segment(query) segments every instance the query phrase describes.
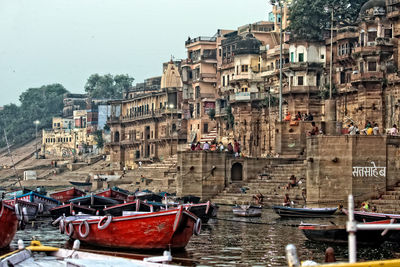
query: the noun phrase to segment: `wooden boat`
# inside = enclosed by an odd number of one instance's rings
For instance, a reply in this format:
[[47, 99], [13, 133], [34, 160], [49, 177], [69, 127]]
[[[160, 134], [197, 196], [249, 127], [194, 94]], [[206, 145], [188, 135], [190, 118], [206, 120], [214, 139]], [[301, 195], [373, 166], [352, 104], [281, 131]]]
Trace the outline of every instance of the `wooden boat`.
[[84, 205], [89, 206], [93, 208], [105, 208], [106, 206], [110, 206], [114, 205], [119, 204], [124, 201], [119, 200], [115, 200], [113, 199], [95, 195], [91, 194], [92, 195], [88, 195], [81, 197], [75, 198], [70, 200], [70, 203], [72, 203], [80, 205]]
[[[23, 210], [23, 215], [26, 217], [21, 216], [20, 220], [24, 219], [26, 223], [27, 222], [30, 221], [35, 220], [38, 214], [43, 212], [44, 207], [43, 204], [39, 203], [28, 202], [20, 199], [12, 199], [10, 200], [4, 200], [5, 203], [11, 206], [15, 207], [16, 203], [18, 205], [17, 210], [21, 210], [21, 213]], [[19, 214], [17, 214], [17, 217], [19, 217]]]
[[200, 203], [200, 199], [202, 198], [195, 196], [191, 195], [187, 195], [177, 199], [178, 201], [182, 201], [184, 203], [192, 203], [196, 204]]
[[55, 192], [51, 194], [50, 193], [50, 197], [59, 201], [63, 203], [65, 203], [72, 199], [84, 196], [86, 194], [85, 192], [74, 187], [73, 187], [60, 191]]
[[246, 205], [236, 205], [232, 210], [234, 215], [236, 216], [243, 217], [261, 217], [262, 211], [262, 206]]
[[104, 214], [114, 216], [122, 216], [127, 212], [151, 212], [155, 211], [153, 205], [144, 202], [138, 199], [135, 201], [116, 205], [103, 209]]
[[[307, 238], [312, 241], [319, 242], [341, 244], [348, 245], [348, 234], [345, 225], [341, 226], [331, 225], [309, 224], [301, 224], [299, 227]], [[391, 236], [390, 231], [386, 234], [381, 230], [374, 230], [370, 231], [359, 231], [356, 233], [357, 239], [357, 245], [372, 246], [378, 246], [385, 241]], [[388, 224], [392, 222], [389, 220], [384, 220], [382, 221], [374, 222], [370, 222], [366, 224]]]
[[205, 203], [193, 204], [183, 204], [184, 207], [189, 211], [194, 214], [201, 219], [203, 223], [207, 223], [210, 218], [216, 217], [216, 215], [218, 208], [219, 207], [214, 204], [213, 204], [209, 201]]
[[81, 182], [69, 181], [69, 183], [75, 186], [79, 186], [84, 187], [92, 186], [92, 183], [90, 182]]
[[94, 194], [97, 196], [105, 197], [113, 199], [122, 200], [127, 200], [128, 196], [129, 195], [123, 192], [111, 189], [108, 189], [101, 192]]
[[[383, 220], [388, 219], [393, 219], [400, 220], [400, 215], [398, 214], [392, 214], [380, 213], [372, 212], [358, 211], [354, 211], [354, 218], [356, 221], [363, 222], [371, 222]], [[342, 212], [347, 215], [348, 215], [348, 211], [346, 209], [342, 209]]]
[[48, 211], [52, 208], [57, 206], [61, 204], [58, 200], [41, 195], [33, 191], [30, 192], [16, 197], [16, 199], [34, 203], [41, 204], [43, 205], [43, 213], [48, 213]]
[[162, 202], [163, 197], [159, 195], [149, 191], [142, 191], [140, 192], [136, 192], [135, 194], [135, 198], [137, 199], [150, 201], [155, 202]]
[[330, 216], [334, 214], [337, 210], [337, 208], [296, 208], [281, 206], [274, 206], [272, 207], [275, 212], [276, 213], [282, 217], [321, 217]]
[[[129, 266], [146, 267], [177, 266], [164, 263], [166, 262], [172, 261], [172, 255], [167, 251], [165, 251], [163, 256], [159, 256], [144, 258], [143, 260], [131, 259], [114, 256], [84, 251], [81, 251], [78, 244], [74, 243], [73, 249], [65, 249], [46, 246], [42, 246], [39, 241], [32, 241], [30, 246], [25, 248], [21, 247], [15, 251], [0, 257], [0, 267], [15, 266], [15, 267], [36, 266], [48, 267], [65, 266], [94, 267], [113, 266]], [[22, 239], [17, 242], [22, 245]]]
[[69, 219], [68, 217], [64, 220], [65, 228], [65, 233], [73, 239], [77, 239], [88, 244], [105, 247], [133, 249], [148, 250], [173, 248], [176, 249], [185, 247], [193, 234], [199, 234], [201, 227], [201, 220], [191, 213], [187, 211], [182, 207], [176, 208], [178, 209], [125, 216], [114, 217], [110, 216], [99, 217], [95, 219]]
[[10, 243], [13, 239], [18, 227], [18, 222], [16, 214], [14, 208], [5, 203], [3, 202], [5, 201], [0, 201], [1, 208], [0, 209], [0, 249], [3, 248], [8, 247]]
[[91, 215], [96, 215], [96, 209], [90, 208], [82, 205], [78, 205], [73, 203], [69, 203], [64, 205], [58, 206], [51, 209], [49, 211], [53, 219], [55, 219], [61, 216], [69, 216], [80, 213]]

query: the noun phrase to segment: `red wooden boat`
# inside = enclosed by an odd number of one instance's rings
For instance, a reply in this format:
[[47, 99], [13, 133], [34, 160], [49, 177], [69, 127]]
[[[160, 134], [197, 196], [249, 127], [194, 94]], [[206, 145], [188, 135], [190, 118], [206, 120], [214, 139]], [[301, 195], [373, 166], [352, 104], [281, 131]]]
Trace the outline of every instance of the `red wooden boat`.
[[15, 213], [14, 208], [1, 201], [0, 202], [1, 207], [0, 212], [0, 249], [8, 246], [12, 240], [13, 239], [18, 227], [18, 222], [17, 217]]
[[125, 211], [126, 212], [151, 212], [155, 211], [153, 205], [144, 202], [138, 199], [136, 201], [130, 202], [125, 203], [116, 205], [103, 209], [104, 214], [114, 216], [123, 216]]
[[108, 216], [86, 219], [76, 219], [76, 217], [67, 218], [64, 220], [65, 228], [65, 233], [73, 239], [77, 239], [83, 242], [93, 245], [107, 247], [146, 250], [165, 249], [172, 248], [177, 249], [185, 247], [193, 234], [199, 234], [201, 227], [201, 220], [181, 206], [177, 209], [155, 212], [147, 212], [134, 215], [116, 217]]
[[129, 195], [123, 192], [119, 191], [117, 191], [112, 189], [108, 189], [106, 190], [95, 194], [95, 195], [109, 198], [113, 199], [122, 200], [127, 200], [128, 196]]
[[96, 215], [96, 209], [90, 208], [82, 205], [78, 205], [73, 203], [68, 203], [70, 204], [67, 204], [55, 207], [49, 210], [52, 217], [54, 219], [58, 218], [58, 217], [63, 215], [68, 217], [69, 216], [80, 213], [91, 215]]
[[69, 201], [71, 199], [81, 197], [87, 194], [85, 192], [74, 187], [63, 190], [55, 192], [51, 194], [50, 193], [50, 197], [64, 203]]

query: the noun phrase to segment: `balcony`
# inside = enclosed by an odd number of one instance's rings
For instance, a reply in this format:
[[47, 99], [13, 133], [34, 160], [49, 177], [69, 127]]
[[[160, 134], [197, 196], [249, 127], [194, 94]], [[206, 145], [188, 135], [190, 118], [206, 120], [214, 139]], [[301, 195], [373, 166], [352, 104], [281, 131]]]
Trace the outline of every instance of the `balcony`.
[[364, 82], [368, 82], [381, 81], [383, 78], [383, 72], [379, 72], [375, 71], [376, 72], [366, 72], [354, 74], [352, 74], [351, 78], [351, 82], [352, 84]]
[[292, 94], [309, 93], [315, 93], [319, 92], [319, 88], [316, 86], [284, 86], [282, 90], [282, 94]]
[[217, 82], [217, 78], [215, 73], [200, 73], [197, 77], [192, 80], [199, 82], [215, 83]]
[[238, 93], [231, 94], [230, 97], [230, 102], [242, 102], [251, 101], [262, 100], [266, 98], [267, 97], [267, 93], [265, 92], [236, 92]]
[[113, 123], [111, 124], [116, 123], [120, 123], [121, 121], [119, 116], [111, 116], [107, 118], [107, 123]]
[[283, 69], [291, 70], [295, 71], [299, 71], [309, 69], [319, 69], [323, 67], [323, 63], [311, 62], [292, 62], [285, 64], [283, 67]]
[[154, 111], [144, 112], [140, 112], [129, 114], [131, 115], [122, 116], [122, 122], [126, 123], [127, 122], [131, 122], [145, 119], [152, 118], [157, 118], [161, 117], [164, 110], [156, 110]]
[[[336, 41], [350, 39], [358, 39], [359, 35], [358, 31], [356, 30], [354, 31], [349, 29], [348, 31], [339, 32], [336, 37]], [[326, 41], [329, 43], [330, 43], [330, 39]]]
[[199, 42], [216, 42], [216, 37], [207, 37], [201, 36], [196, 38], [190, 39], [190, 38], [186, 41], [185, 42], [185, 46]]

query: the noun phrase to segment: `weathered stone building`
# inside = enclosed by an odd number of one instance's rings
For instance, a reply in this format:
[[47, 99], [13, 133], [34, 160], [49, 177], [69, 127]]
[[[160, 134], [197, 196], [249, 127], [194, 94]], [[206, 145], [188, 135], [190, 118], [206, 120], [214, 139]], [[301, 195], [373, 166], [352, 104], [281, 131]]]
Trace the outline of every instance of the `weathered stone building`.
[[156, 160], [176, 153], [178, 149], [178, 144], [186, 144], [186, 121], [182, 119], [182, 82], [178, 67], [172, 62], [170, 62], [164, 72], [160, 81], [160, 89], [148, 91], [146, 90], [131, 92], [127, 92], [127, 98], [120, 100], [110, 101], [111, 109], [111, 115], [107, 123], [110, 127], [111, 131], [111, 142], [107, 144], [110, 150], [111, 160], [117, 169], [126, 166], [132, 169], [138, 161], [143, 161]]

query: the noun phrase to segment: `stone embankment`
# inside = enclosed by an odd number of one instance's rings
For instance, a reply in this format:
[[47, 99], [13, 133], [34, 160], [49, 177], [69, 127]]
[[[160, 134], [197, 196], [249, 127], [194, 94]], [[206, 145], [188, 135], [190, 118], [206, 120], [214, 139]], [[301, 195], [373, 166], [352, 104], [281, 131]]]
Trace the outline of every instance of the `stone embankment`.
[[[306, 165], [301, 161], [294, 161], [293, 163], [269, 165], [265, 166], [264, 171], [259, 177], [251, 177], [248, 181], [234, 182], [229, 185], [224, 191], [212, 199], [212, 201], [218, 204], [225, 204], [229, 205], [240, 204], [247, 204], [253, 201], [252, 197], [259, 192], [264, 196], [264, 205], [270, 205], [281, 204], [286, 193], [288, 193], [291, 200], [298, 204], [304, 205], [304, 201], [302, 195], [302, 189], [306, 187]], [[298, 186], [287, 190], [286, 187], [287, 186], [291, 175], [295, 175], [301, 182]]]

